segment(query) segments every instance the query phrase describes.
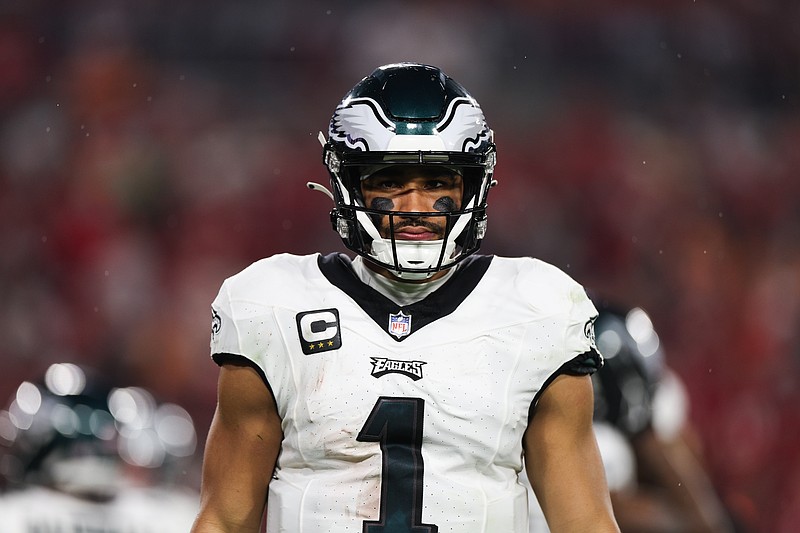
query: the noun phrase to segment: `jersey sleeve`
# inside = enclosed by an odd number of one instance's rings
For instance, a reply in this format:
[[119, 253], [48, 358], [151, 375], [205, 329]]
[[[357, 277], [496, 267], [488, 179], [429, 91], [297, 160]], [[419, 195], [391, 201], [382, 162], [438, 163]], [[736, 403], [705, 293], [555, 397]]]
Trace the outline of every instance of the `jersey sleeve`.
[[276, 330], [273, 314], [269, 306], [253, 298], [248, 298], [246, 289], [248, 280], [242, 280], [240, 274], [224, 281], [217, 296], [211, 305], [212, 321], [210, 348], [212, 359], [219, 365], [228, 362], [244, 363], [255, 367], [264, 376], [270, 374], [265, 366], [265, 354], [270, 351], [274, 352], [279, 349], [268, 332]]
[[577, 284], [570, 289], [570, 298], [572, 305], [568, 317], [565, 338], [565, 353], [570, 354], [575, 354], [574, 358], [570, 360], [564, 368], [564, 372], [575, 375], [591, 375], [603, 366], [603, 359], [596, 345], [594, 329], [594, 323], [598, 315], [597, 310], [582, 287]]
[[566, 324], [563, 350], [560, 354], [561, 361], [565, 361], [552, 372], [537, 392], [531, 405], [531, 414], [545, 390], [559, 375], [566, 374], [579, 376], [593, 374], [603, 366], [603, 359], [595, 344], [594, 331], [594, 322], [597, 317], [597, 311], [581, 286], [576, 283], [569, 293], [572, 304], [569, 312], [566, 316]]
[[219, 364], [219, 356], [228, 355], [244, 355], [242, 345], [237, 326], [234, 319], [229, 291], [228, 292], [229, 284], [227, 279], [222, 285], [218, 294], [212, 303], [211, 310], [212, 317], [210, 350], [212, 358]]
[[214, 362], [221, 366], [227, 363], [250, 366], [259, 374], [267, 387], [272, 392], [280, 411], [293, 389], [291, 350], [286, 341], [287, 336], [291, 337], [294, 331], [294, 313], [276, 311], [288, 309], [297, 297], [296, 279], [307, 280], [309, 273], [303, 270], [304, 265], [313, 265], [316, 259], [312, 256], [300, 257], [284, 254], [259, 260], [224, 281], [211, 305], [212, 321], [210, 345], [210, 355]]
[[519, 291], [526, 296], [526, 300], [532, 311], [535, 324], [543, 324], [538, 335], [543, 349], [536, 354], [541, 373], [537, 380], [540, 384], [531, 405], [534, 408], [542, 394], [555, 379], [564, 374], [579, 376], [591, 375], [602, 367], [603, 359], [596, 346], [594, 331], [594, 323], [598, 316], [598, 312], [582, 285], [561, 270], [554, 266], [538, 260], [533, 260], [525, 270], [525, 291]]

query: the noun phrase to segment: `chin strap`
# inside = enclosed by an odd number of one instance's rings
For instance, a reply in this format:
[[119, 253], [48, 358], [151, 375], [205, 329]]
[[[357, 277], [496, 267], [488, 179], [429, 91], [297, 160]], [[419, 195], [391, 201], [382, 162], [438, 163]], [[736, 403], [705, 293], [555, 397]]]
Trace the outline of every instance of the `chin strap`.
[[[335, 204], [335, 199], [333, 194], [328, 188], [323, 185], [313, 182], [309, 181], [306, 185], [310, 189], [314, 191], [322, 192], [331, 199]], [[318, 134], [318, 140], [323, 147], [324, 148], [326, 144], [326, 140], [324, 134], [320, 131]]]
[[313, 182], [307, 182], [307, 187], [312, 190], [324, 193], [327, 196], [333, 201], [335, 201], [333, 194], [328, 188], [323, 185]]
[[[401, 268], [431, 268], [437, 266], [442, 252], [442, 247], [446, 247], [442, 259], [442, 267], [447, 266], [455, 248], [455, 243], [447, 243], [443, 240], [425, 241], [395, 241], [396, 257], [392, 250], [392, 240], [380, 238], [372, 241], [372, 255], [378, 260], [390, 265], [394, 263]], [[429, 278], [437, 271], [390, 270], [390, 272], [398, 278], [410, 280], [420, 280]]]

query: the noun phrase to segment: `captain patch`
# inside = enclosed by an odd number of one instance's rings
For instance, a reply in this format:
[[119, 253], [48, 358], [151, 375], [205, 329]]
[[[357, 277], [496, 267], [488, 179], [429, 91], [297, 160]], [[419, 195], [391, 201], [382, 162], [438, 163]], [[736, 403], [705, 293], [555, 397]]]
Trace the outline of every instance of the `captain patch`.
[[341, 332], [338, 309], [331, 308], [297, 313], [296, 318], [299, 339], [304, 354], [309, 355], [327, 351], [339, 349], [342, 345], [341, 338]]

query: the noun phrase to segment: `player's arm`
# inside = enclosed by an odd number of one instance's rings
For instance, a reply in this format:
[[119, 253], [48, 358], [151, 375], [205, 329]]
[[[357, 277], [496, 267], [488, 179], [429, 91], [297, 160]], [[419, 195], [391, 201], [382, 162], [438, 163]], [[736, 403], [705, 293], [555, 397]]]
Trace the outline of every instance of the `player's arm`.
[[528, 475], [552, 533], [579, 533], [590, 531], [594, 533], [619, 532], [613, 516], [604, 470], [592, 427], [593, 391], [590, 376], [559, 375], [542, 393], [524, 437], [525, 461]]
[[272, 395], [257, 372], [251, 367], [224, 363], [220, 370], [218, 389], [218, 401], [206, 445], [202, 473], [200, 510], [191, 533], [259, 533], [266, 502], [268, 488], [278, 455], [282, 438], [281, 424]]
[[690, 531], [700, 533], [719, 533], [732, 532], [734, 528], [698, 456], [689, 444], [690, 439], [686, 438], [686, 429], [669, 438], [662, 438], [651, 429], [639, 435], [633, 441], [645, 486], [653, 487], [652, 492], [657, 493], [664, 506], [669, 506], [672, 510], [672, 521], [683, 525], [681, 529], [674, 525], [669, 531]]

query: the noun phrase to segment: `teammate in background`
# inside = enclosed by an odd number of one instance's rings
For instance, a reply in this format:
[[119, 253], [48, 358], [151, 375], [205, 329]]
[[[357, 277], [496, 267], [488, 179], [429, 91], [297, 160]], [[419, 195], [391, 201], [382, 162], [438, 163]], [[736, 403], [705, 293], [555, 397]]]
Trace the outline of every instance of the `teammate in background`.
[[621, 452], [614, 457], [614, 443], [622, 444], [611, 436], [606, 447], [601, 439], [601, 451], [608, 450], [607, 475], [615, 478], [612, 496], [616, 516], [623, 532], [659, 532], [726, 533], [734, 531], [733, 526], [708, 476], [688, 420], [688, 398], [680, 378], [666, 365], [658, 336], [647, 313], [640, 308], [621, 310], [604, 303], [598, 305], [601, 312], [596, 324], [598, 346], [607, 359], [607, 366], [593, 377], [596, 391], [596, 422], [604, 426], [604, 432], [611, 435], [614, 429], [621, 433], [631, 450], [630, 466], [626, 466]]
[[[595, 393], [595, 431], [603, 460], [616, 518], [622, 533], [732, 533], [734, 527], [707, 474], [688, 420], [688, 398], [680, 378], [666, 366], [659, 338], [647, 313], [639, 307], [625, 310], [595, 299], [599, 314], [595, 327], [598, 348], [605, 357], [604, 368], [592, 376]], [[547, 531], [533, 501], [530, 533], [542, 533]]]
[[19, 386], [7, 410], [0, 411], [0, 468], [4, 489], [0, 498], [0, 528], [3, 533], [89, 532], [96, 533], [184, 533], [189, 530], [199, 505], [198, 492], [176, 482], [196, 448], [196, 437], [192, 420], [185, 410], [174, 404], [158, 404], [146, 390], [137, 387], [112, 388], [87, 369], [70, 363], [59, 363], [49, 367], [41, 383], [26, 381]]
[[333, 191], [314, 183], [308, 185], [333, 198], [332, 225], [355, 258], [343, 254], [296, 256], [283, 254], [261, 260], [225, 281], [212, 306], [211, 356], [220, 367], [218, 401], [205, 452], [199, 515], [193, 533], [258, 532], [265, 507], [267, 532], [463, 533], [482, 532], [527, 533], [527, 496], [518, 478], [523, 458], [553, 532], [617, 532], [593, 430], [591, 374], [602, 365], [591, 330], [597, 312], [582, 287], [557, 268], [532, 258], [507, 258], [476, 255], [486, 229], [487, 194], [494, 183], [495, 144], [480, 107], [464, 88], [435, 67], [403, 62], [380, 67], [353, 88], [335, 110], [326, 139], [320, 135]]

